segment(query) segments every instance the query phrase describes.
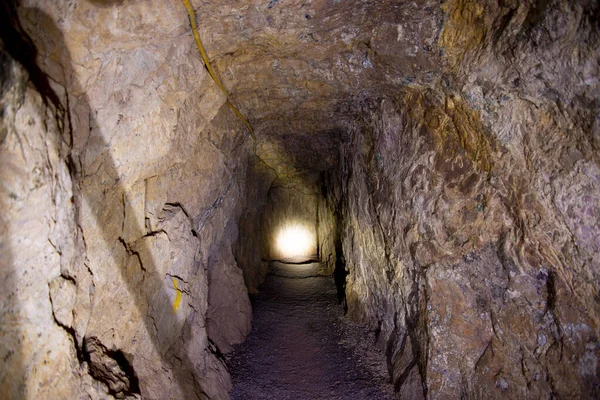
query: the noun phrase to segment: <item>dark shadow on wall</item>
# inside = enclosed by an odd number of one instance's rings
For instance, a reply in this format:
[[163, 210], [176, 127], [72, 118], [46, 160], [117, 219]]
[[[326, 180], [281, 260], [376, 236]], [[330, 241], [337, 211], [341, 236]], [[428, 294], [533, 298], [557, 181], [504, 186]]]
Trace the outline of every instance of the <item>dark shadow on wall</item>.
[[[48, 78], [36, 63], [37, 50], [31, 39], [22, 28], [16, 12], [17, 4], [2, 2], [1, 33], [8, 53], [22, 64], [29, 73], [31, 82], [43, 97], [45, 102], [57, 110], [57, 117], [64, 126], [62, 141], [72, 146], [74, 142], [81, 141], [81, 131], [73, 131], [71, 108], [74, 104], [90, 117], [89, 127], [97, 127], [88, 99], [75, 77], [71, 58], [60, 30], [50, 16], [37, 9], [22, 9], [23, 13], [41, 22], [46, 36], [41, 44], [53, 43], [63, 51], [61, 60], [62, 76], [51, 76], [52, 80], [67, 88], [66, 104], [52, 88]], [[180, 388], [184, 398], [209, 398], [197, 379], [203, 375], [186, 353], [186, 343], [190, 338], [191, 326], [199, 322], [189, 319], [181, 323], [175, 314], [169, 296], [163, 284], [164, 277], [159, 274], [153, 260], [149, 257], [143, 261], [145, 272], [136, 271], [137, 275], [143, 273], [145, 281], [153, 282], [162, 292], [157, 295], [143, 293], [126, 264], [120, 264], [120, 260], [114, 258], [114, 263], [119, 266], [121, 276], [138, 311], [145, 316], [144, 324], [154, 347], [165, 363], [171, 366], [176, 383]], [[104, 150], [101, 168], [91, 176], [85, 176], [85, 185], [80, 186], [84, 180], [80, 162], [74, 154], [64, 154], [64, 160], [69, 166], [74, 187], [77, 226], [79, 217], [78, 212], [84, 200], [93, 212], [107, 248], [121, 245], [111, 228], [121, 224], [123, 215], [117, 212], [107, 212], [107, 199], [123, 199], [123, 207], [128, 207], [128, 200], [109, 148], [101, 133], [96, 131], [93, 135], [94, 147]], [[136, 386], [137, 378], [131, 368], [132, 362], [131, 355], [121, 353], [115, 355], [114, 359], [127, 376], [128, 384], [118, 394], [132, 394], [140, 391]], [[161, 311], [162, 325], [169, 327], [168, 331], [182, 331], [183, 343], [164, 335], [153, 323], [152, 309]], [[83, 359], [90, 362], [90, 354], [86, 354], [97, 339], [87, 337], [80, 344], [73, 338], [77, 354], [83, 354]], [[142, 254], [151, 254], [143, 240], [136, 250]], [[94, 367], [102, 369], [102, 365], [92, 366], [89, 374], [102, 381], [101, 371], [95, 374]], [[2, 246], [3, 266], [9, 261], [5, 246]], [[146, 232], [145, 227], [136, 225], [135, 229], [142, 238]], [[19, 357], [19, 349], [12, 349], [11, 358]], [[155, 299], [152, 307], [147, 307], [151, 296]], [[69, 93], [84, 93], [77, 97], [72, 97]], [[40, 51], [45, 55], [47, 49], [40, 47]], [[119, 3], [102, 1], [106, 5]], [[2, 283], [10, 285], [10, 279]], [[23, 374], [14, 374], [23, 379]], [[109, 391], [114, 390], [108, 383]], [[3, 319], [2, 328], [6, 326]], [[95, 184], [101, 181], [106, 183]]]
[[[18, 274], [13, 265], [14, 259], [11, 249], [11, 240], [10, 223], [5, 212], [11, 205], [4, 202], [5, 196], [17, 196], [3, 188], [0, 198], [0, 262], [0, 357], [2, 363], [0, 374], [0, 397], [17, 398], [23, 398], [27, 397], [26, 388], [26, 371], [23, 362], [23, 351], [21, 344], [25, 333], [22, 327], [21, 317], [23, 312], [19, 300], [19, 283]], [[18, 81], [19, 77], [13, 75], [13, 63], [17, 62], [26, 67], [30, 74], [30, 80], [46, 101], [55, 101], [46, 81], [39, 79], [39, 69], [35, 64], [36, 51], [29, 38], [24, 32], [16, 15], [16, 4], [12, 1], [8, 0], [0, 2], [0, 37], [2, 41], [0, 45], [0, 99], [10, 91], [26, 89], [14, 87], [28, 83]], [[10, 121], [5, 120], [4, 109], [0, 109], [0, 116], [3, 120], [0, 124], [0, 144], [1, 146], [9, 133], [8, 125]], [[5, 163], [0, 160], [0, 167], [5, 168]], [[0, 176], [4, 176], [10, 171], [4, 171]]]
[[345, 260], [343, 254], [342, 244], [338, 237], [335, 244], [336, 252], [336, 258], [334, 272], [334, 279], [337, 291], [338, 303], [342, 305], [346, 314], [348, 308], [346, 300], [346, 281], [347, 273]]
[[[31, 82], [42, 96], [45, 103], [49, 103], [62, 109], [59, 99], [56, 93], [52, 90], [47, 78], [37, 64], [36, 59], [38, 52], [33, 42], [22, 26], [17, 14], [17, 10], [18, 4], [16, 0], [5, 0], [0, 3], [0, 35], [4, 49], [12, 58], [20, 63], [27, 70]], [[8, 78], [3, 72], [2, 77], [4, 85]]]
[[250, 200], [245, 205], [238, 224], [239, 228], [238, 238], [234, 246], [234, 253], [237, 264], [243, 273], [245, 286], [249, 294], [257, 293], [268, 272], [268, 262], [261, 257], [261, 250], [264, 234], [262, 226], [263, 212], [267, 202], [267, 194], [276, 175], [274, 171], [263, 163], [257, 156], [252, 156], [249, 161], [245, 179], [245, 197]]

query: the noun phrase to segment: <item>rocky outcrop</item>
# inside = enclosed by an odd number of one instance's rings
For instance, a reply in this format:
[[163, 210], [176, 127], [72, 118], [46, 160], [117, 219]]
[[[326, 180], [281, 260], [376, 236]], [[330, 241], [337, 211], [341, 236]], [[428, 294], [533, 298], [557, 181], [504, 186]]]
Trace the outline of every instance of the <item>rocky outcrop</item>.
[[242, 270], [245, 284], [249, 293], [256, 293], [257, 289], [264, 280], [268, 271], [268, 261], [261, 256], [261, 249], [263, 245], [262, 216], [268, 200], [266, 194], [277, 175], [270, 167], [257, 157], [253, 157], [247, 171], [245, 189], [243, 193], [246, 200], [239, 223], [239, 237], [244, 239], [236, 241], [235, 248], [235, 256], [238, 266]]
[[582, 2], [577, 4], [545, 3], [496, 6], [490, 2], [455, 1], [444, 4], [447, 17], [440, 40], [448, 59], [448, 78], [440, 87], [415, 85], [379, 102], [365, 103], [360, 113], [368, 116], [352, 126], [353, 136], [345, 147], [340, 179], [332, 192], [343, 210], [342, 236], [348, 268], [347, 297], [351, 316], [373, 325], [387, 351], [390, 372], [398, 390], [407, 397], [540, 398], [594, 397], [600, 384], [599, 349], [598, 251], [600, 182], [598, 178], [597, 107], [598, 35], [590, 20], [598, 13], [597, 4]]
[[2, 335], [2, 393], [9, 398], [74, 398], [86, 394], [92, 398], [118, 397], [169, 398], [228, 398], [229, 374], [219, 354], [248, 333], [251, 310], [243, 280], [232, 253], [238, 234], [237, 222], [244, 204], [243, 190], [252, 147], [245, 127], [240, 124], [203, 68], [188, 27], [184, 8], [174, 9], [162, 3], [140, 3], [124, 10], [117, 4], [27, 2], [10, 21], [21, 43], [4, 44], [2, 106], [4, 110], [2, 143], [3, 219], [3, 284]]
[[328, 276], [332, 275], [336, 266], [336, 258], [340, 250], [340, 245], [338, 231], [338, 216], [328, 203], [327, 198], [327, 190], [324, 184], [324, 173], [320, 175], [321, 184], [321, 191], [317, 197], [317, 211], [316, 224], [318, 253], [321, 267], [320, 274]]
[[73, 186], [68, 167], [61, 156], [64, 148], [59, 123], [64, 121], [53, 117], [60, 111], [51, 99], [43, 97], [30, 83], [28, 75], [20, 63], [3, 50], [0, 54], [3, 74], [1, 105], [2, 109], [1, 166], [2, 195], [0, 199], [3, 212], [1, 217], [2, 235], [0, 250], [1, 260], [2, 304], [0, 316], [0, 355], [4, 363], [0, 373], [0, 390], [6, 398], [49, 397], [55, 393], [66, 397], [70, 393], [98, 394], [98, 388], [79, 362], [80, 354], [74, 344], [78, 333], [87, 322], [93, 290], [91, 273], [84, 268], [74, 273], [74, 265], [82, 265], [83, 258], [79, 250], [82, 246], [75, 217], [76, 211], [73, 202]]
[[[347, 171], [353, 172], [341, 180], [345, 199], [342, 235], [349, 273], [346, 293], [352, 317], [372, 323], [387, 349], [391, 372], [398, 389], [406, 395], [439, 398], [451, 396], [496, 397], [502, 394], [512, 397], [591, 396], [597, 389], [598, 338], [595, 249], [578, 238], [555, 203], [563, 196], [544, 191], [541, 183], [550, 182], [564, 174], [570, 176], [569, 186], [581, 187], [587, 201], [598, 197], [599, 186], [583, 174], [576, 178], [571, 171], [556, 172], [527, 166], [533, 160], [519, 159], [501, 145], [462, 99], [427, 91], [409, 90], [396, 102], [387, 99], [372, 115], [372, 131], [358, 130], [347, 150]], [[582, 157], [578, 162], [591, 167], [590, 161]]]

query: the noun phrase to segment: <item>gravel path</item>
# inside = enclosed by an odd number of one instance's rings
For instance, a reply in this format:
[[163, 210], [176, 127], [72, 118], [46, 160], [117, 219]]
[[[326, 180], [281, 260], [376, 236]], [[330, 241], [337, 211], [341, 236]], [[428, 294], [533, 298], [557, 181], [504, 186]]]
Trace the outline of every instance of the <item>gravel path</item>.
[[232, 399], [246, 400], [265, 399], [291, 399], [296, 400], [329, 399], [395, 399], [385, 364], [385, 356], [374, 347], [374, 335], [344, 318], [342, 307], [337, 304], [336, 289], [332, 278], [318, 277], [307, 277], [310, 266], [291, 265], [279, 263], [273, 266], [258, 295], [251, 296], [253, 307], [252, 331], [245, 342], [235, 348], [227, 358], [233, 381]]

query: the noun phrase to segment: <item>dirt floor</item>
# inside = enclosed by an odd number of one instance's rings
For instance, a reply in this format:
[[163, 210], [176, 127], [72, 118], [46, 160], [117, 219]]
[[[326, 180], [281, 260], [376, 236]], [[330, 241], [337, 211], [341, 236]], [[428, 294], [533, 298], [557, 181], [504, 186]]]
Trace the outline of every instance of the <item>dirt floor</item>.
[[268, 276], [258, 295], [251, 296], [253, 307], [252, 331], [245, 342], [235, 348], [227, 358], [233, 381], [232, 399], [246, 400], [263, 399], [383, 399], [395, 399], [393, 388], [389, 381], [384, 354], [376, 348], [374, 334], [351, 322], [343, 316], [343, 308], [337, 302], [336, 288], [332, 278], [309, 276], [318, 269], [318, 265], [290, 265], [278, 263], [271, 266], [272, 273]]

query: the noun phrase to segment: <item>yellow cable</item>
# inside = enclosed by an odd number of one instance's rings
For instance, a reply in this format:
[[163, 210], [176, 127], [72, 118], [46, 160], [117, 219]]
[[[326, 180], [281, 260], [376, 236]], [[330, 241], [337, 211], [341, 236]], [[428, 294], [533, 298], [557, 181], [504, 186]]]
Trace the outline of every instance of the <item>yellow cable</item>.
[[176, 278], [172, 278], [173, 282], [174, 289], [176, 292], [176, 296], [174, 300], [173, 307], [175, 312], [177, 311], [180, 306], [182, 298], [181, 290], [178, 287], [178, 282]]
[[248, 129], [254, 142], [256, 142], [256, 140], [252, 126], [236, 107], [230, 102], [228, 93], [219, 80], [209, 61], [205, 50], [202, 44], [197, 28], [195, 14], [188, 0], [182, 0], [183, 3], [187, 10], [193, 35], [194, 37], [204, 63], [209, 73], [209, 74], [220, 89], [226, 96], [228, 105], [240, 119], [244, 122]]

